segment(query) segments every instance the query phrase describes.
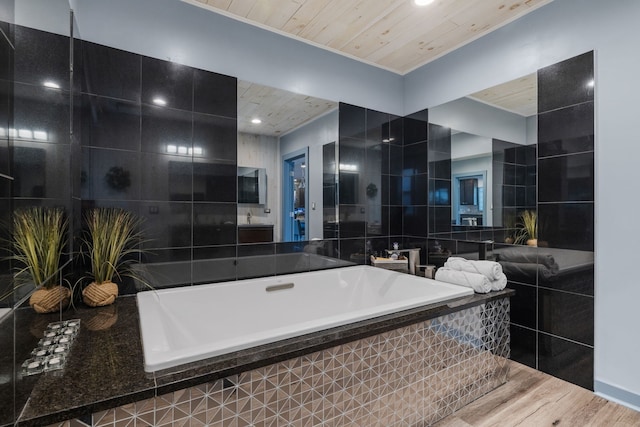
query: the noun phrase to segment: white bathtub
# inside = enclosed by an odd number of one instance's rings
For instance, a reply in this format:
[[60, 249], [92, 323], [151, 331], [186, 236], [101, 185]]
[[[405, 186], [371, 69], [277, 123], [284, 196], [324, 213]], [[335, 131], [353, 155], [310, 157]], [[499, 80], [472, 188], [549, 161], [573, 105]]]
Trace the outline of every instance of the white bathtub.
[[420, 306], [474, 294], [472, 289], [368, 266], [355, 266], [343, 268], [221, 283], [143, 292], [137, 293], [145, 366], [145, 371], [152, 372], [280, 340]]

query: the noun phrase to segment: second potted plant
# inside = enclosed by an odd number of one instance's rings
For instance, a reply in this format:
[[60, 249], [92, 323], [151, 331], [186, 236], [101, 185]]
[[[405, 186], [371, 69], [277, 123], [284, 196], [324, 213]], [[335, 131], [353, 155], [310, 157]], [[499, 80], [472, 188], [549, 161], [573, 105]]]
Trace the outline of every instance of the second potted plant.
[[87, 236], [84, 240], [85, 248], [83, 252], [89, 258], [91, 266], [90, 277], [94, 280], [82, 290], [83, 302], [90, 306], [105, 306], [113, 303], [118, 295], [118, 284], [113, 282], [114, 277], [118, 279], [124, 276], [131, 276], [130, 266], [133, 261], [129, 256], [142, 251], [137, 247], [141, 242], [141, 235], [138, 230], [141, 220], [131, 213], [120, 208], [95, 208], [87, 212], [85, 219], [87, 226]]
[[525, 210], [520, 216], [520, 222], [518, 225], [519, 230], [516, 238], [516, 242], [521, 244], [525, 243], [530, 246], [537, 246], [538, 228], [537, 214], [535, 211]]

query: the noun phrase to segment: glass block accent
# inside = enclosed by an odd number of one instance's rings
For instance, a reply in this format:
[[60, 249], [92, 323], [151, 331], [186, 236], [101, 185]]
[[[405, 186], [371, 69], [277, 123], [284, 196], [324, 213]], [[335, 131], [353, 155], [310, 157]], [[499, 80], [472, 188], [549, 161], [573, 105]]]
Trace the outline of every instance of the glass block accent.
[[388, 426], [429, 425], [443, 418], [504, 383], [508, 376], [509, 338], [509, 298], [469, 308], [464, 310], [257, 369], [223, 379], [159, 396], [155, 398], [93, 414], [93, 426], [198, 426], [227, 427], [256, 426], [310, 426], [381, 425]]

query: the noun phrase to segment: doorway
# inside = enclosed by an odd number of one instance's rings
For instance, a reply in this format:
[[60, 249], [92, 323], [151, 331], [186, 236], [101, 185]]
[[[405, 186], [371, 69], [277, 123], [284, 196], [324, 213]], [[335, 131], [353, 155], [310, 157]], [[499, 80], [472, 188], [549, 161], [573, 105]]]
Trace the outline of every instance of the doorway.
[[307, 187], [308, 183], [308, 148], [306, 148], [283, 155], [283, 173], [282, 222], [282, 241], [297, 241], [306, 240], [307, 232], [307, 217], [308, 195]]

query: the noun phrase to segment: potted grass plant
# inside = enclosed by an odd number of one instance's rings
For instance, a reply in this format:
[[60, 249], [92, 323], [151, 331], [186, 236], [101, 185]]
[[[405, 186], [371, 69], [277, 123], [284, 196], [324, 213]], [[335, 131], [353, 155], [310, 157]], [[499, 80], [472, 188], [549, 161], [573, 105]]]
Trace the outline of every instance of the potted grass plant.
[[85, 216], [87, 231], [84, 241], [83, 256], [87, 256], [90, 261], [91, 271], [89, 272], [92, 282], [83, 289], [82, 294], [84, 303], [92, 307], [109, 305], [114, 302], [119, 293], [118, 284], [112, 280], [121, 280], [123, 276], [133, 277], [130, 266], [134, 262], [130, 256], [141, 251], [138, 246], [141, 242], [141, 234], [138, 230], [142, 220], [130, 212], [117, 208], [96, 208], [88, 211]]
[[65, 237], [68, 226], [63, 210], [59, 208], [31, 207], [15, 211], [13, 217], [13, 227], [12, 240], [14, 252], [11, 258], [22, 265], [16, 276], [28, 273], [36, 289], [30, 297], [29, 304], [37, 313], [50, 313], [65, 307], [69, 304], [71, 293], [70, 289], [57, 282], [60, 278], [57, 274], [65, 243]]
[[525, 210], [520, 216], [520, 221], [518, 225], [519, 230], [516, 239], [516, 243], [524, 244], [525, 243], [530, 246], [537, 246], [538, 244], [537, 237], [538, 239], [538, 225], [537, 212], [529, 210]]

